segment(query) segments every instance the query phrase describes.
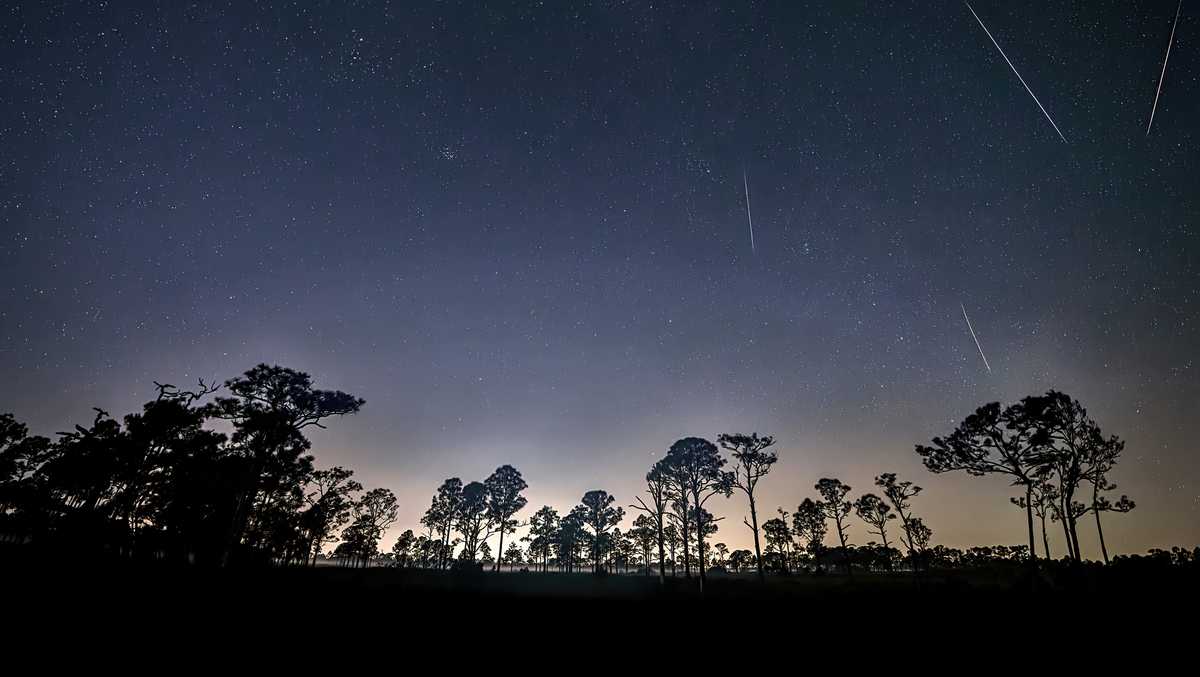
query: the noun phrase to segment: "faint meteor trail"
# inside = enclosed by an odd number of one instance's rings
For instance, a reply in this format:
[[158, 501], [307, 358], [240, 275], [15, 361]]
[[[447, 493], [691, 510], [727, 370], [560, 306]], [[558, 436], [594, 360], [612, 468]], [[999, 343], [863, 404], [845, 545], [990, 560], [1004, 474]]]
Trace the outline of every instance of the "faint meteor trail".
[[745, 169], [743, 169], [743, 179], [744, 183], [746, 207], [749, 229], [750, 238], [752, 249], [752, 253], [756, 253], [753, 226], [751, 214], [750, 199], [748, 188], [748, 181]]
[[1147, 137], [1151, 130], [1157, 106], [1161, 93], [1162, 86], [1169, 57], [1173, 43], [1174, 36], [1181, 10], [1182, 0], [1179, 0], [1176, 13], [1169, 40], [1168, 45], [1161, 72], [1146, 133]]
[[965, 2], [968, 8], [974, 16], [992, 42], [1013, 71], [1017, 76], [1023, 86], [1037, 104], [1047, 119], [1054, 128], [1064, 143], [1068, 143], [1065, 137], [1044, 107], [1040, 102], [1014, 66], [978, 15], [968, 2]]
[[960, 307], [965, 320], [971, 335], [975, 343], [988, 372], [991, 373], [990, 365], [987, 360], [987, 359], [983, 352], [979, 341], [975, 333], [965, 310], [965, 306], [960, 301]]

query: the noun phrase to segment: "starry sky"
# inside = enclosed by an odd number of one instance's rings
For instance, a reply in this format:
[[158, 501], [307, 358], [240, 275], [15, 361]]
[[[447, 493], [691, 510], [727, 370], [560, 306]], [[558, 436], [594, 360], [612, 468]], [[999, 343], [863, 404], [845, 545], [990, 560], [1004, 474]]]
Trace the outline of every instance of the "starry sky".
[[[1195, 352], [1200, 343], [1200, 7], [1184, 2], [1151, 133], [1145, 132], [1177, 6], [1175, 1], [973, 2], [974, 8], [1068, 141], [1064, 143], [964, 4], [956, 2], [561, 2], [102, 3], [5, 2], [0, 24], [0, 406], [45, 435], [90, 419], [92, 405], [127, 413], [154, 396], [152, 382], [232, 377], [259, 362], [285, 364], [368, 400], [364, 411], [313, 435], [319, 465], [349, 465], [367, 487], [388, 486], [401, 498], [400, 528], [413, 528], [442, 478], [482, 479], [504, 462], [525, 473], [531, 509], [547, 502], [565, 512], [586, 490], [604, 487], [628, 505], [648, 468], [680, 436], [756, 431], [777, 436], [781, 462], [762, 484], [760, 506], [794, 508], [821, 476], [837, 476], [861, 493], [879, 472], [894, 471], [926, 487], [915, 506], [945, 546], [1024, 542], [1024, 521], [1004, 480], [929, 475], [912, 451], [982, 404], [1060, 388], [1081, 400], [1104, 429], [1129, 443], [1114, 479], [1139, 507], [1106, 523], [1109, 547], [1121, 553], [1200, 541], [1200, 390]], [[715, 540], [746, 548], [743, 499], [714, 503], [724, 521]], [[1099, 554], [1092, 528], [1080, 528], [1085, 557]], [[749, 187], [755, 242], [751, 250], [744, 194]], [[968, 312], [990, 371], [965, 326]]]

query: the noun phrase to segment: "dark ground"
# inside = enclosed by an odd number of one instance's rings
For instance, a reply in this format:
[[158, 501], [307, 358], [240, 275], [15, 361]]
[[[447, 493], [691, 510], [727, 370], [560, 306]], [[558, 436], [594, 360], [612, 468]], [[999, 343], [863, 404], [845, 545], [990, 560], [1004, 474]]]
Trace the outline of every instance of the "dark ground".
[[30, 557], [9, 550], [0, 560], [0, 571], [10, 601], [17, 603], [82, 602], [112, 606], [147, 604], [199, 609], [231, 603], [250, 606], [279, 604], [302, 598], [309, 603], [377, 604], [419, 604], [446, 608], [474, 603], [514, 602], [556, 604], [664, 605], [692, 603], [717, 606], [801, 604], [848, 607], [919, 603], [924, 606], [963, 606], [1020, 609], [1031, 598], [1044, 604], [1157, 606], [1195, 602], [1200, 587], [1196, 570], [1167, 567], [1143, 571], [1086, 565], [1075, 570], [1060, 564], [1045, 565], [1035, 578], [1022, 566], [927, 572], [918, 577], [909, 572], [890, 574], [883, 573], [770, 575], [761, 584], [753, 573], [710, 574], [703, 595], [695, 578], [668, 577], [662, 586], [656, 576], [633, 574], [595, 576], [589, 573], [467, 572], [382, 568], [355, 569], [330, 566], [310, 568], [212, 569], [123, 562], [102, 563]]
[[1120, 642], [1107, 648], [1139, 653], [1189, 649], [1197, 598], [1195, 570], [1172, 568], [1144, 571], [1084, 567], [1071, 573], [1043, 570], [1033, 588], [1020, 567], [929, 573], [918, 583], [910, 574], [773, 576], [760, 585], [753, 574], [713, 575], [703, 596], [694, 579], [669, 578], [661, 588], [654, 576], [505, 572], [458, 573], [409, 569], [290, 568], [225, 570], [29, 558], [8, 550], [0, 561], [3, 596], [0, 637], [13, 647], [63, 638], [128, 651], [142, 646], [168, 647], [178, 661], [180, 646], [204, 649], [188, 658], [229, 660], [229, 651], [252, 651], [264, 658], [283, 652], [293, 658], [305, 652], [336, 661], [348, 642], [371, 654], [402, 645], [405, 657], [437, 649], [452, 664], [486, 654], [475, 646], [514, 647], [537, 641], [554, 651], [569, 650], [580, 637], [619, 649], [641, 636], [670, 644], [670, 636], [692, 641], [700, 630], [704, 652], [714, 651], [739, 637], [747, 651], [826, 652], [829, 642], [874, 650], [925, 653], [946, 646], [975, 650], [999, 644], [1025, 646], [1053, 628], [1055, 642], [1092, 647], [1099, 637]]

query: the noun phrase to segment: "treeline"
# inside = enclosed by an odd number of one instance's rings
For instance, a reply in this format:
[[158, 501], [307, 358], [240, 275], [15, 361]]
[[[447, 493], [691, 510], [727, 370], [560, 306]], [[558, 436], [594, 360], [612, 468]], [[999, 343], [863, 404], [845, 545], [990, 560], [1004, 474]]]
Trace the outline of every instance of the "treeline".
[[[644, 492], [624, 507], [607, 490], [590, 490], [567, 512], [543, 505], [522, 521], [527, 484], [518, 469], [504, 464], [482, 481], [445, 480], [421, 520], [421, 534], [406, 529], [387, 552], [380, 552], [381, 537], [397, 520], [397, 499], [388, 488], [365, 489], [346, 467], [316, 468], [306, 430], [360, 410], [365, 401], [345, 392], [316, 389], [308, 374], [277, 366], [260, 365], [221, 385], [201, 383], [190, 391], [157, 382], [157, 397], [119, 421], [100, 409], [90, 424], [49, 438], [32, 435], [10, 415], [0, 415], [0, 540], [66, 550], [76, 557], [103, 555], [215, 566], [235, 564], [313, 565], [325, 557], [349, 567], [384, 563], [402, 567], [523, 569], [697, 576], [701, 588], [712, 569], [768, 575], [812, 571], [893, 571], [1002, 565], [1037, 560], [1034, 518], [1040, 520], [1042, 556], [1051, 557], [1047, 521], [1061, 525], [1067, 561], [1080, 562], [1078, 527], [1085, 515], [1093, 515], [1104, 559], [1109, 560], [1100, 516], [1134, 509], [1127, 496], [1111, 500], [1112, 475], [1125, 444], [1115, 437], [1106, 437], [1078, 401], [1054, 391], [1004, 407], [995, 402], [980, 408], [949, 434], [915, 448], [929, 471], [1006, 476], [1021, 494], [1012, 499], [1025, 513], [1029, 544], [956, 549], [930, 545], [933, 532], [913, 507], [922, 488], [889, 472], [876, 476], [872, 490], [858, 495], [837, 478], [822, 478], [792, 512], [778, 508], [765, 520], [756, 490], [779, 461], [773, 436], [721, 434], [715, 443], [695, 436], [678, 440], [647, 470]], [[754, 549], [733, 550], [714, 540], [722, 520], [713, 515], [713, 501], [736, 496], [743, 502]], [[1190, 551], [1178, 549], [1166, 559], [1175, 564], [1192, 561]], [[856, 530], [866, 534], [866, 544], [854, 544]], [[626, 509], [637, 515], [623, 531]]]
[[[367, 543], [377, 539], [396, 514], [396, 499], [388, 489], [374, 489], [355, 499], [362, 488], [344, 468], [315, 469], [306, 430], [324, 426], [329, 419], [358, 412], [365, 401], [343, 392], [315, 389], [308, 374], [276, 366], [260, 365], [220, 386], [202, 382], [192, 391], [157, 383], [157, 397], [119, 421], [98, 408], [91, 424], [58, 434], [57, 440], [32, 435], [10, 415], [0, 415], [0, 532], [5, 540], [58, 549], [75, 557], [111, 556], [223, 566], [233, 563], [310, 563], [327, 543], [340, 538], [360, 546], [359, 556], [369, 558]], [[208, 424], [222, 424], [230, 433], [214, 431]]]

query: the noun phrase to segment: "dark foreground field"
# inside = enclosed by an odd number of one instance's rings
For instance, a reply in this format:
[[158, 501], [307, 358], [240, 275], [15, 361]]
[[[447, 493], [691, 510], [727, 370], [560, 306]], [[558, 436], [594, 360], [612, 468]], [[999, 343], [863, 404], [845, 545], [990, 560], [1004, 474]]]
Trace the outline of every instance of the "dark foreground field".
[[703, 594], [696, 579], [669, 576], [661, 586], [656, 576], [512, 572], [453, 572], [419, 569], [315, 567], [217, 570], [127, 563], [87, 564], [58, 558], [52, 561], [8, 557], [0, 567], [11, 600], [30, 605], [83, 603], [110, 608], [148, 606], [198, 610], [230, 604], [276, 608], [292, 604], [395, 607], [401, 605], [420, 605], [434, 609], [500, 603], [588, 604], [605, 606], [698, 604], [715, 607], [801, 605], [847, 610], [919, 605], [1019, 611], [1032, 601], [1039, 605], [1154, 608], [1191, 604], [1198, 598], [1195, 572], [1171, 568], [1140, 571], [1088, 566], [1077, 569], [1045, 564], [1036, 577], [1021, 567], [929, 572], [918, 578], [909, 573], [883, 574], [856, 572], [851, 578], [843, 574], [770, 576], [761, 584], [753, 574], [711, 574]]
[[413, 650], [449, 644], [453, 656], [481, 640], [463, 640], [497, 633], [513, 646], [531, 640], [573, 647], [549, 636], [570, 638], [586, 631], [618, 641], [640, 636], [694, 638], [697, 628], [717, 638], [734, 631], [749, 633], [757, 646], [797, 641], [807, 646], [868, 636], [894, 649], [935, 640], [950, 645], [949, 636], [999, 637], [1022, 642], [1035, 638], [1043, 625], [1055, 625], [1057, 641], [1090, 641], [1099, 628], [1120, 628], [1121, 648], [1133, 652], [1149, 646], [1184, 648], [1188, 641], [1166, 641], [1170, 635], [1187, 634], [1195, 604], [1197, 587], [1192, 571], [1123, 572], [1095, 567], [1069, 574], [1044, 570], [1033, 582], [1018, 569], [933, 572], [916, 581], [911, 575], [770, 576], [763, 585], [752, 574], [712, 575], [702, 596], [694, 579], [669, 578], [661, 588], [656, 577], [522, 572], [470, 573], [401, 569], [292, 568], [219, 570], [128, 564], [89, 564], [60, 559], [50, 562], [7, 557], [0, 565], [5, 591], [0, 633], [12, 646], [64, 637], [116, 647], [126, 642], [157, 647], [200, 646], [275, 655], [286, 645], [288, 656], [312, 643], [314, 652], [348, 642], [385, 646], [402, 640]]

